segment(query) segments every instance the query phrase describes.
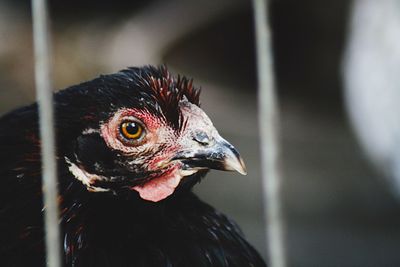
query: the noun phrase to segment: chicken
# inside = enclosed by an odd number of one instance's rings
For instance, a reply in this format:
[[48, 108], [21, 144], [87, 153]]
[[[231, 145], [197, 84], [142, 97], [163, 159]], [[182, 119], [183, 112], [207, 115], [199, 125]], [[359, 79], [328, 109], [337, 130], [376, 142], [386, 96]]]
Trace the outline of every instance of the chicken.
[[[234, 222], [197, 198], [191, 190], [205, 175], [209, 169], [234, 170], [242, 174], [246, 173], [243, 161], [236, 149], [219, 135], [209, 118], [199, 106], [199, 92], [188, 79], [171, 75], [165, 66], [129, 68], [114, 74], [101, 76], [95, 79], [60, 91], [54, 95], [56, 123], [60, 218], [64, 266], [175, 266], [266, 266], [260, 256], [243, 237], [242, 233]], [[9, 113], [0, 119], [0, 256], [1, 266], [45, 266], [42, 194], [41, 181], [40, 140], [38, 133], [38, 120], [37, 105], [33, 104]]]

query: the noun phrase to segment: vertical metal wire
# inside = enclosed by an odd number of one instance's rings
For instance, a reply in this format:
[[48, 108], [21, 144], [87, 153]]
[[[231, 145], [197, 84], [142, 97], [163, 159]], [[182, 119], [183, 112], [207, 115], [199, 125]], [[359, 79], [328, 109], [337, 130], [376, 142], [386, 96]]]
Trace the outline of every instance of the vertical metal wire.
[[52, 88], [50, 69], [50, 56], [49, 34], [47, 20], [48, 17], [46, 0], [32, 0], [33, 33], [35, 62], [35, 76], [37, 96], [39, 107], [40, 133], [41, 137], [42, 159], [42, 175], [45, 221], [46, 251], [46, 258], [47, 266], [52, 267], [61, 267], [60, 242], [60, 237], [58, 221], [57, 182], [57, 172], [55, 154], [55, 143], [53, 111]]
[[277, 136], [278, 132], [278, 116], [274, 83], [273, 63], [271, 45], [271, 36], [267, 18], [268, 10], [267, 0], [253, 0], [254, 15], [256, 39], [258, 82], [259, 119], [261, 151], [264, 197], [266, 210], [267, 236], [269, 255], [270, 267], [286, 267], [282, 211], [280, 193], [280, 183], [281, 179], [279, 171], [278, 160], [279, 149]]

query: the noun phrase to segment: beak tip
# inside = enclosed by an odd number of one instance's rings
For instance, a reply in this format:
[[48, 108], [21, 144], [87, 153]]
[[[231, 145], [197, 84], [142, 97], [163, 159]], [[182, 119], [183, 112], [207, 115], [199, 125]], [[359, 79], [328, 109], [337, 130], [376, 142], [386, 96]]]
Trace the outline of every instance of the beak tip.
[[227, 166], [227, 170], [231, 170], [236, 171], [242, 175], [247, 175], [247, 170], [244, 162], [242, 158], [240, 156], [233, 159], [227, 160], [226, 165]]
[[237, 169], [236, 167], [236, 172], [237, 170], [240, 174], [244, 175], [247, 175], [247, 169], [245, 164], [242, 158], [240, 156], [239, 159], [239, 165]]
[[246, 176], [247, 174], [247, 170], [241, 170], [243, 171], [238, 171], [240, 174]]

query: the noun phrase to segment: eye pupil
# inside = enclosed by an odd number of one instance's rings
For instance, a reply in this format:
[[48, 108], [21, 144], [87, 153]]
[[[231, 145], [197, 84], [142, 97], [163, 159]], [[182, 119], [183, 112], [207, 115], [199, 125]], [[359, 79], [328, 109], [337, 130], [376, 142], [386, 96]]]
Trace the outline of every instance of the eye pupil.
[[133, 122], [129, 122], [128, 124], [127, 122], [126, 129], [127, 133], [131, 134], [132, 135], [136, 134], [139, 130], [139, 126], [135, 123]]
[[127, 122], [123, 122], [121, 125], [121, 132], [124, 137], [128, 139], [137, 139], [141, 137], [143, 129], [141, 125], [135, 122], [129, 121]]

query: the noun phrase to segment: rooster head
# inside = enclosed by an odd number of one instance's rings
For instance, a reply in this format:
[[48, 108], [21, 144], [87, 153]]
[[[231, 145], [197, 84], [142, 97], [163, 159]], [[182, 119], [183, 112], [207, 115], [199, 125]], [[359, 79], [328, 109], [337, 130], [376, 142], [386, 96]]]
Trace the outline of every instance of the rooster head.
[[56, 103], [57, 131], [60, 157], [70, 173], [91, 192], [111, 191], [117, 193], [122, 190], [136, 191], [143, 200], [158, 202], [170, 196], [183, 184], [194, 184], [210, 169], [237, 171], [242, 174], [246, 174], [245, 165], [237, 150], [228, 142], [222, 138], [205, 112], [200, 108], [199, 97], [200, 90], [193, 86], [192, 81], [180, 76], [174, 78], [164, 66], [158, 67], [147, 66], [139, 68], [130, 68], [111, 75], [106, 75], [59, 92], [55, 96]]

